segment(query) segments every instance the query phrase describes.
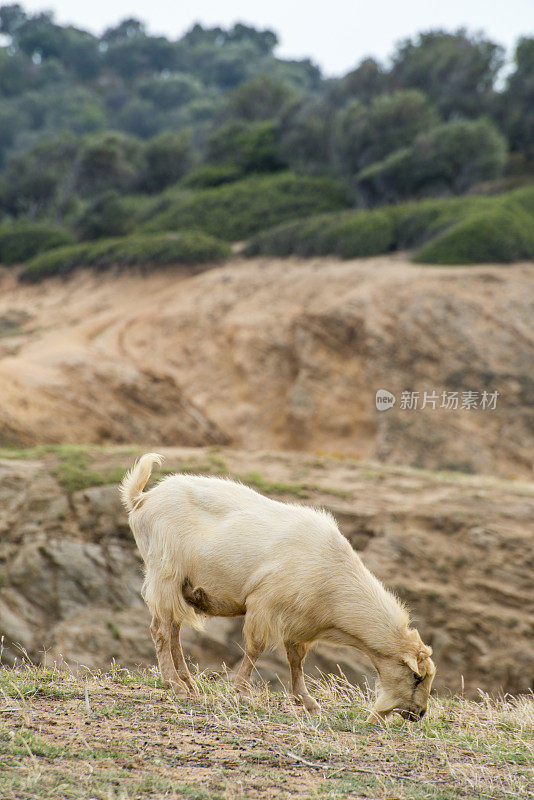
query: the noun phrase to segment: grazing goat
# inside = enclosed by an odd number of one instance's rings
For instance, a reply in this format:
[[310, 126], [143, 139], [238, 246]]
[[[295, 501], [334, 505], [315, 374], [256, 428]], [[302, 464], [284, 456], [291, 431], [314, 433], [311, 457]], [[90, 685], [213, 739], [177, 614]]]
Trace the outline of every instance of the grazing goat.
[[417, 631], [409, 628], [408, 614], [394, 596], [368, 571], [327, 512], [299, 505], [277, 502], [231, 480], [176, 474], [164, 479], [148, 492], [142, 492], [155, 463], [161, 463], [163, 457], [150, 453], [143, 456], [126, 475], [121, 486], [122, 501], [129, 512], [129, 522], [146, 569], [142, 594], [153, 616], [151, 630], [163, 682], [180, 695], [197, 693], [184, 660], [180, 642], [180, 625], [185, 622], [199, 629], [202, 625], [198, 613], [227, 616], [244, 615], [245, 653], [236, 678], [236, 689], [246, 695], [254, 663], [266, 647], [281, 642], [285, 644], [295, 699], [311, 712], [319, 707], [306, 688], [301, 666], [311, 645], [318, 640], [353, 646], [368, 656], [378, 672], [377, 696], [370, 719], [384, 718], [394, 711], [411, 720], [424, 716], [435, 671], [430, 648], [424, 645]]

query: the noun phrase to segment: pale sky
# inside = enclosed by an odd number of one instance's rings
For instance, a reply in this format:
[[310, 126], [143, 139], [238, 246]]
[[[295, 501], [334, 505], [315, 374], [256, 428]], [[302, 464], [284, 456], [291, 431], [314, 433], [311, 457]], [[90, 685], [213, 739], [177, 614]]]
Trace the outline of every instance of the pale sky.
[[522, 35], [534, 35], [534, 0], [380, 0], [300, 0], [203, 0], [170, 2], [166, 0], [34, 0], [18, 0], [28, 12], [53, 10], [58, 23], [69, 23], [98, 34], [127, 17], [135, 17], [144, 21], [150, 33], [165, 35], [172, 39], [177, 38], [198, 21], [205, 26], [230, 26], [237, 21], [276, 31], [281, 42], [276, 55], [286, 58], [312, 58], [329, 77], [344, 74], [366, 56], [371, 55], [383, 61], [391, 54], [396, 42], [418, 32], [434, 28], [452, 30], [465, 26], [471, 31], [482, 31], [493, 40], [507, 47], [510, 55], [515, 41]]

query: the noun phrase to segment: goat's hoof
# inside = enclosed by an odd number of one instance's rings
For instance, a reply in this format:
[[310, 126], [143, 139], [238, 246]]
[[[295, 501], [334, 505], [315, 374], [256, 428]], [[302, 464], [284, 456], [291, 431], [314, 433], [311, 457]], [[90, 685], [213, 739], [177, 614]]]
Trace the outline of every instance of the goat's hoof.
[[314, 698], [309, 695], [305, 696], [299, 696], [294, 697], [296, 704], [301, 706], [309, 713], [315, 713], [320, 712], [321, 708], [319, 704]]
[[180, 699], [186, 699], [190, 697], [190, 694], [185, 684], [181, 682], [177, 683], [178, 682], [171, 680], [173, 681], [164, 681], [164, 688], [175, 696]]
[[247, 685], [236, 685], [235, 688], [237, 694], [240, 700], [248, 704], [252, 703], [252, 693], [250, 687]]

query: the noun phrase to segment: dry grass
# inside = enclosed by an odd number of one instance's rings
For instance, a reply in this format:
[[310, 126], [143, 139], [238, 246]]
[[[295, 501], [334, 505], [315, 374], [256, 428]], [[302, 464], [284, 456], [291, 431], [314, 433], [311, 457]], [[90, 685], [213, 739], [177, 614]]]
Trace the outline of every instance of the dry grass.
[[93, 673], [82, 667], [76, 673], [58, 665], [46, 669], [23, 663], [12, 667], [0, 667], [0, 796], [5, 800], [84, 798], [98, 800], [146, 798], [232, 799], [243, 798], [378, 798], [386, 800], [473, 798], [528, 798], [534, 796], [531, 767], [534, 702], [533, 697], [492, 699], [483, 694], [477, 703], [458, 698], [433, 699], [421, 725], [395, 719], [380, 728], [364, 723], [370, 699], [340, 676], [323, 676], [312, 689], [322, 702], [322, 714], [313, 717], [298, 709], [284, 692], [273, 693], [258, 684], [249, 703], [239, 699], [224, 677], [200, 673], [195, 679], [203, 693], [199, 701], [177, 701], [162, 689], [156, 670], [130, 671], [115, 666], [109, 673]]

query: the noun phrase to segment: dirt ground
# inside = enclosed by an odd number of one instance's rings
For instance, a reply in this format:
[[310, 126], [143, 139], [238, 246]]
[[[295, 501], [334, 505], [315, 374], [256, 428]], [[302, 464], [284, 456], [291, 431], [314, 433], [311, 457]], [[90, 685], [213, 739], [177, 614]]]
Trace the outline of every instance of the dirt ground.
[[75, 676], [20, 670], [1, 670], [0, 731], [0, 789], [3, 800], [73, 799], [187, 798], [194, 800], [252, 798], [271, 800], [278, 798], [383, 798], [387, 800], [416, 800], [420, 798], [529, 798], [533, 792], [531, 739], [534, 708], [531, 700], [518, 704], [495, 703], [486, 698], [479, 705], [462, 700], [434, 701], [424, 722], [418, 725], [397, 721], [379, 727], [364, 723], [369, 700], [343, 683], [331, 680], [315, 687], [322, 702], [322, 714], [312, 717], [295, 707], [286, 695], [270, 693], [260, 686], [249, 703], [239, 702], [231, 687], [206, 675], [196, 678], [204, 695], [199, 701], [176, 701], [159, 687], [154, 673], [133, 673], [117, 668], [112, 674]]
[[[177, 267], [144, 275], [130, 271], [98, 273], [80, 270], [67, 279], [53, 278], [33, 287], [18, 283], [12, 270], [0, 269], [0, 444], [25, 445], [47, 442], [144, 442], [153, 446], [227, 444], [249, 450], [272, 449], [327, 453], [435, 469], [449, 469], [510, 477], [531, 475], [534, 449], [533, 330], [534, 312], [530, 265], [439, 267], [413, 265], [402, 255], [346, 261], [332, 259], [236, 259], [195, 276]], [[401, 408], [402, 391], [434, 393], [485, 391], [499, 391], [496, 410], [447, 410], [438, 405], [412, 411]], [[376, 413], [375, 392], [383, 388], [395, 393], [398, 402], [389, 412]]]

